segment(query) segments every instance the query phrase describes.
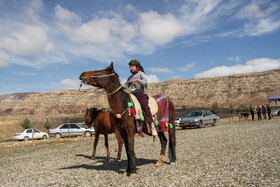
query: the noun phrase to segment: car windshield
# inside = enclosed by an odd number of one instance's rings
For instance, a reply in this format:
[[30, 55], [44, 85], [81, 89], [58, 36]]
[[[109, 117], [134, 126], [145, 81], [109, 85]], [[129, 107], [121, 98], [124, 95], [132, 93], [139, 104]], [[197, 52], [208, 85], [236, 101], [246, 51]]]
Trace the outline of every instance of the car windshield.
[[202, 111], [198, 111], [196, 112], [191, 112], [186, 116], [189, 117], [193, 117], [202, 116]]

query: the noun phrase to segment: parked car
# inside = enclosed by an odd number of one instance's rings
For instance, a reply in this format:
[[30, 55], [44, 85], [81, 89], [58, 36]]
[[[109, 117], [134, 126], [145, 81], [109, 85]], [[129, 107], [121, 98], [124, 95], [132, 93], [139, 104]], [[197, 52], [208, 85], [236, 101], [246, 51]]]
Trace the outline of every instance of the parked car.
[[91, 127], [87, 129], [85, 128], [83, 123], [64, 123], [66, 124], [62, 124], [57, 127], [53, 129], [49, 129], [49, 132], [50, 136], [54, 136], [55, 138], [59, 138], [73, 136], [83, 136], [88, 137], [92, 136], [95, 132], [94, 127]]
[[175, 118], [175, 126], [179, 126], [179, 124], [183, 118]]
[[188, 126], [197, 126], [197, 128], [199, 128], [203, 125], [208, 124], [212, 124], [212, 126], [216, 126], [216, 122], [218, 122], [219, 118], [219, 117], [214, 114], [213, 114], [208, 110], [200, 110], [198, 111], [190, 112], [187, 116], [180, 121], [179, 126], [183, 128], [183, 129], [187, 127]]
[[271, 112], [271, 116], [275, 116], [280, 115], [280, 114], [279, 110], [275, 109], [277, 110], [272, 110]]
[[30, 139], [45, 139], [49, 138], [49, 137], [48, 133], [44, 132], [34, 129], [25, 129], [21, 131], [22, 132], [16, 133], [14, 135], [14, 139], [17, 140], [21, 140], [28, 141]]

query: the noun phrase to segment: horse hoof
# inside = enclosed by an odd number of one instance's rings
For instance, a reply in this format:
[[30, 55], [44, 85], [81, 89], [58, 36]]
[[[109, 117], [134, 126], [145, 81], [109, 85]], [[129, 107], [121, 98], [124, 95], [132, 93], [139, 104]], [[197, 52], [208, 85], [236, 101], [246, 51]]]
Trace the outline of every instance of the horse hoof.
[[157, 167], [164, 165], [163, 164], [163, 162], [159, 161], [154, 165]]
[[159, 160], [157, 162], [155, 166], [157, 167], [162, 166], [165, 161], [165, 155], [161, 155]]
[[175, 166], [176, 165], [175, 162], [170, 162], [170, 166]]
[[137, 177], [137, 175], [138, 174], [134, 173], [130, 175], [129, 178], [133, 178], [132, 179]]
[[122, 177], [126, 177], [128, 174], [129, 173], [125, 172], [122, 174]]

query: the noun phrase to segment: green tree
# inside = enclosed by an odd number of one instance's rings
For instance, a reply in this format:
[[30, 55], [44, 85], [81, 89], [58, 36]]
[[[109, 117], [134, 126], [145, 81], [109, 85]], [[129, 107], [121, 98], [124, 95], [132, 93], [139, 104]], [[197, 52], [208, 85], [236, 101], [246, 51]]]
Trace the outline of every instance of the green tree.
[[48, 120], [47, 118], [46, 121], [43, 126], [44, 127], [48, 130], [50, 129], [52, 125], [51, 124]]
[[215, 103], [213, 103], [210, 109], [211, 112], [215, 114], [219, 114], [220, 110], [219, 106], [218, 105], [216, 101]]
[[28, 129], [32, 127], [32, 126], [29, 119], [28, 118], [24, 118], [26, 119], [21, 123], [21, 127], [24, 129]]

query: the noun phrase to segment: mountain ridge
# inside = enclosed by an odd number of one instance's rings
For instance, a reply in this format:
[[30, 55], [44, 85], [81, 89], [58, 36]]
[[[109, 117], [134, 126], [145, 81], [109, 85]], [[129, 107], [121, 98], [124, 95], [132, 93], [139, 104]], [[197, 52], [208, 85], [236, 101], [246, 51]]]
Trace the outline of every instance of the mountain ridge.
[[[280, 93], [279, 85], [280, 75], [280, 69], [273, 70], [255, 73], [241, 74], [227, 76], [223, 77], [207, 78], [196, 78], [183, 80], [179, 79], [173, 79], [158, 83], [150, 83], [148, 86], [148, 94], [152, 96], [153, 95], [161, 94], [171, 99], [175, 105], [176, 109], [210, 107], [213, 103], [217, 103], [221, 107], [226, 108], [231, 105], [235, 106], [242, 105], [263, 105], [268, 103], [268, 95], [279, 95]], [[99, 108], [109, 108], [106, 95], [100, 94], [100, 90], [96, 88], [85, 89], [87, 90], [70, 89], [53, 91], [49, 92], [27, 93], [20, 93], [0, 95], [0, 111], [1, 115], [34, 114], [62, 114], [83, 113], [86, 108], [94, 107]]]

